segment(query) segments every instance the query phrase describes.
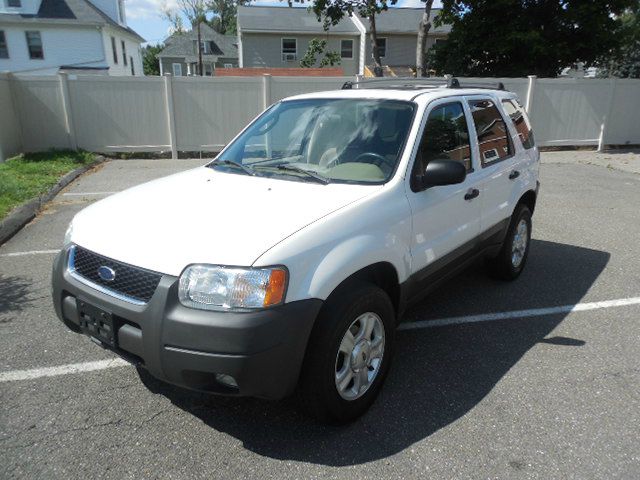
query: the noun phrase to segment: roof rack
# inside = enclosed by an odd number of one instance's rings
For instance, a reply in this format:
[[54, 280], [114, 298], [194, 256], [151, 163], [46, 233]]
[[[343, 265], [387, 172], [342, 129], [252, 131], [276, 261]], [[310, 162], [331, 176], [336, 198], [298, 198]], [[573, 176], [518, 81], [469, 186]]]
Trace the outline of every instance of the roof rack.
[[383, 78], [375, 78], [357, 81], [354, 82], [350, 81], [345, 82], [342, 87], [343, 90], [364, 87], [365, 89], [367, 85], [376, 84], [375, 88], [398, 89], [449, 88], [454, 89], [463, 88], [470, 88], [500, 90], [505, 90], [505, 85], [501, 82], [477, 82], [479, 83], [465, 82], [461, 83], [457, 78], [453, 77], [438, 78], [430, 77], [425, 78], [415, 77], [387, 77]]

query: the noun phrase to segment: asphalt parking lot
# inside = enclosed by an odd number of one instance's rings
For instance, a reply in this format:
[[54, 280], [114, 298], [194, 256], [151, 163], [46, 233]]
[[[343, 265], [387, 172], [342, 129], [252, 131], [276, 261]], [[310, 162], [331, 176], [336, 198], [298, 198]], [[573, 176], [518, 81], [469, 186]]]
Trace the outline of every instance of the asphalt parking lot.
[[[525, 272], [516, 282], [507, 284], [488, 279], [479, 264], [443, 286], [405, 316], [418, 327], [398, 332], [394, 366], [378, 400], [367, 415], [347, 427], [320, 426], [300, 413], [294, 400], [275, 402], [206, 396], [164, 385], [124, 364], [107, 362], [115, 356], [66, 329], [55, 317], [50, 298], [50, 268], [71, 216], [91, 202], [138, 183], [203, 163], [199, 161], [138, 160], [110, 161], [72, 184], [36, 219], [0, 249], [0, 477], [5, 478], [467, 478], [640, 478], [640, 167], [640, 154], [614, 153], [609, 157], [574, 152], [545, 154], [541, 171], [541, 193], [535, 214], [532, 249]], [[82, 364], [81, 371], [68, 374], [68, 364]], [[500, 320], [497, 313], [519, 311]]]

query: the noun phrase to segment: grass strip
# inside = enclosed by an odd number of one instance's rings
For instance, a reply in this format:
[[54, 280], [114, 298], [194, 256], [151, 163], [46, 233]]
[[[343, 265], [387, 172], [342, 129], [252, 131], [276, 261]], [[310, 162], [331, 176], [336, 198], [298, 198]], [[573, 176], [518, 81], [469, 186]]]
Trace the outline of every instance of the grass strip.
[[81, 151], [50, 151], [42, 153], [32, 153], [16, 156], [0, 164], [0, 220], [6, 217], [12, 209], [45, 193], [56, 184], [61, 177], [71, 171], [93, 162], [96, 156], [92, 153]]

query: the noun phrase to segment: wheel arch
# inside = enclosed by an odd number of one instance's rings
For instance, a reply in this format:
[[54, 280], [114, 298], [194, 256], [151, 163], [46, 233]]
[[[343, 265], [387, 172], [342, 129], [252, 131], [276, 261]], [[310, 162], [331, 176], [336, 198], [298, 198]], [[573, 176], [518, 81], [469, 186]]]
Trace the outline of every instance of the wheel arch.
[[326, 301], [328, 302], [334, 297], [339, 296], [342, 292], [347, 291], [356, 285], [363, 283], [369, 283], [375, 285], [385, 291], [391, 300], [396, 314], [399, 312], [401, 299], [401, 289], [397, 270], [392, 263], [385, 261], [381, 261], [369, 265], [355, 272], [345, 279], [335, 287], [329, 296]]
[[537, 198], [537, 194], [535, 190], [531, 189], [525, 192], [520, 198], [516, 204], [514, 210], [520, 205], [526, 205], [529, 209], [532, 215], [535, 209]]

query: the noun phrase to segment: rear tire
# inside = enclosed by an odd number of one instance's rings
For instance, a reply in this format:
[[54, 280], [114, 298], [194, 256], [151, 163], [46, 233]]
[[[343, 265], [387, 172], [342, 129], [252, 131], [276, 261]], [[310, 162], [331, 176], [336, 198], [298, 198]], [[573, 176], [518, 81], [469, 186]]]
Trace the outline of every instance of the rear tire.
[[323, 422], [338, 424], [350, 422], [365, 413], [377, 396], [389, 369], [394, 346], [395, 314], [391, 301], [383, 290], [371, 284], [360, 284], [356, 287], [332, 295], [323, 308], [312, 331], [304, 361], [299, 384], [300, 399], [303, 407], [308, 413]]
[[523, 271], [529, 253], [531, 236], [531, 212], [527, 206], [523, 204], [519, 204], [512, 215], [510, 224], [500, 251], [496, 257], [488, 258], [486, 262], [490, 274], [495, 278], [511, 281], [516, 279]]

